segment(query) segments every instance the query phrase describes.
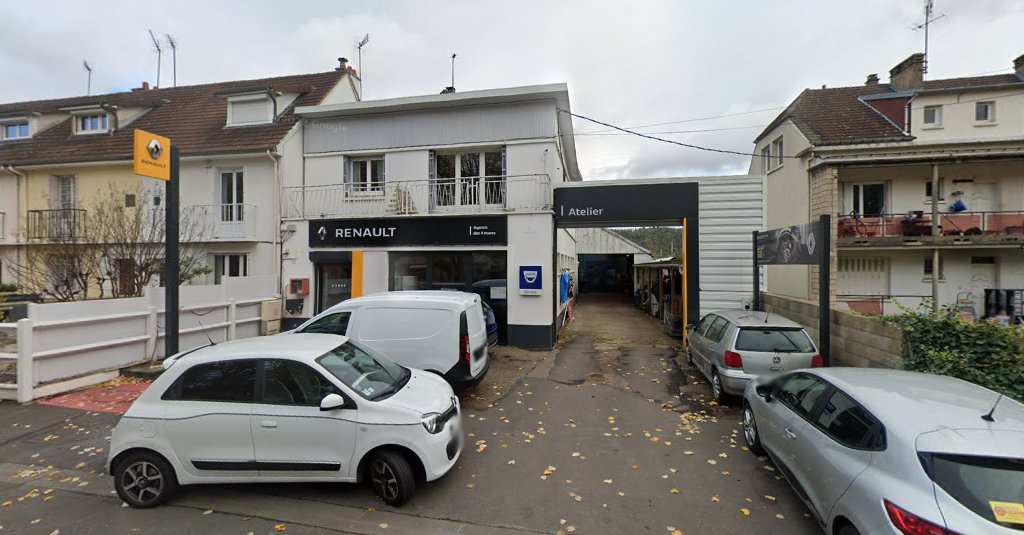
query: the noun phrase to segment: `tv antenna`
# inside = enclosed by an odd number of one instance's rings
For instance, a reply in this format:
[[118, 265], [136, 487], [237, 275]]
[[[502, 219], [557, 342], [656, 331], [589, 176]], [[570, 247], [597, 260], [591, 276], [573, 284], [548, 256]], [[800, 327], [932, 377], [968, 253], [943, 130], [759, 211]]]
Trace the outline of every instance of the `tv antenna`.
[[358, 66], [359, 88], [359, 94], [361, 100], [363, 97], [363, 72], [361, 64], [362, 50], [364, 46], [368, 43], [370, 38], [369, 34], [366, 34], [363, 39], [359, 41], [357, 45], [358, 55]]
[[87, 73], [87, 96], [91, 94], [91, 84], [92, 68], [87, 60], [83, 60], [83, 65], [84, 69]]
[[149, 34], [156, 49], [158, 56], [158, 63], [155, 88], [158, 88], [160, 85], [160, 77], [161, 65], [162, 49], [157, 38], [155, 36], [152, 30], [148, 30]]
[[912, 28], [915, 30], [924, 29], [924, 55], [925, 59], [923, 67], [923, 72], [927, 74], [929, 57], [928, 58], [929, 38], [929, 28], [930, 24], [946, 16], [943, 13], [937, 16], [933, 16], [934, 12], [934, 0], [925, 0], [925, 17], [924, 22]]
[[454, 92], [455, 85], [454, 83], [455, 65], [455, 60], [457, 56], [456, 53], [453, 52], [451, 56], [452, 65], [451, 68], [451, 88]]
[[169, 47], [171, 48], [172, 54], [172, 75], [173, 87], [176, 87], [176, 53], [177, 43], [175, 39], [169, 34], [164, 34]]

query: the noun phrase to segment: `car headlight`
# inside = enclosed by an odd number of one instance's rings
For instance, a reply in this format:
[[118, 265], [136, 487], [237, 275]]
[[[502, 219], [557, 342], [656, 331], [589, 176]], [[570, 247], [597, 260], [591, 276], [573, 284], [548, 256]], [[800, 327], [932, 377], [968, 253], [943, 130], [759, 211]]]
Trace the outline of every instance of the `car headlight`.
[[442, 429], [443, 425], [440, 421], [440, 414], [436, 413], [427, 413], [422, 416], [421, 420], [422, 424], [428, 433], [435, 434], [439, 433]]

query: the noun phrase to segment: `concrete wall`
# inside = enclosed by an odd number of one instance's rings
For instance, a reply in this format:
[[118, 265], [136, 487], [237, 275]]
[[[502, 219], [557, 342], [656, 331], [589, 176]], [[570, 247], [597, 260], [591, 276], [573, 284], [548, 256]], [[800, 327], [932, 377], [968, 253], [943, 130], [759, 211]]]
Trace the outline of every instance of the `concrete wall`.
[[[874, 319], [839, 310], [831, 310], [831, 366], [846, 366], [888, 368], [901, 368], [903, 335], [899, 329], [882, 323]], [[814, 302], [789, 297], [769, 294], [763, 294], [761, 300], [765, 311], [779, 314], [803, 325], [816, 344], [821, 347], [818, 326], [818, 306]]]

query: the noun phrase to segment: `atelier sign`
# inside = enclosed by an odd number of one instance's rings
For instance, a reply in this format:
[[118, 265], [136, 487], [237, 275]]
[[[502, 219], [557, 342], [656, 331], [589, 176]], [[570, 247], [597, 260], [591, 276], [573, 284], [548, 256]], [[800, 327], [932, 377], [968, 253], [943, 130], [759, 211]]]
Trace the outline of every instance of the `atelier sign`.
[[314, 248], [319, 247], [441, 245], [507, 245], [507, 220], [505, 216], [485, 216], [481, 217], [433, 217], [378, 219], [347, 219], [315, 220], [309, 221], [309, 247]]

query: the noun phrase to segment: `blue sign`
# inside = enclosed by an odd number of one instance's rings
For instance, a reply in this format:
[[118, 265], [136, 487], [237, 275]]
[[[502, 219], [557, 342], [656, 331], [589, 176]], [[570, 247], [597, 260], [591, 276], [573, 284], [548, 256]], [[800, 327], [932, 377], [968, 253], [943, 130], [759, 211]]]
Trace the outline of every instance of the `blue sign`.
[[522, 295], [541, 295], [543, 286], [542, 266], [519, 266], [519, 293]]

